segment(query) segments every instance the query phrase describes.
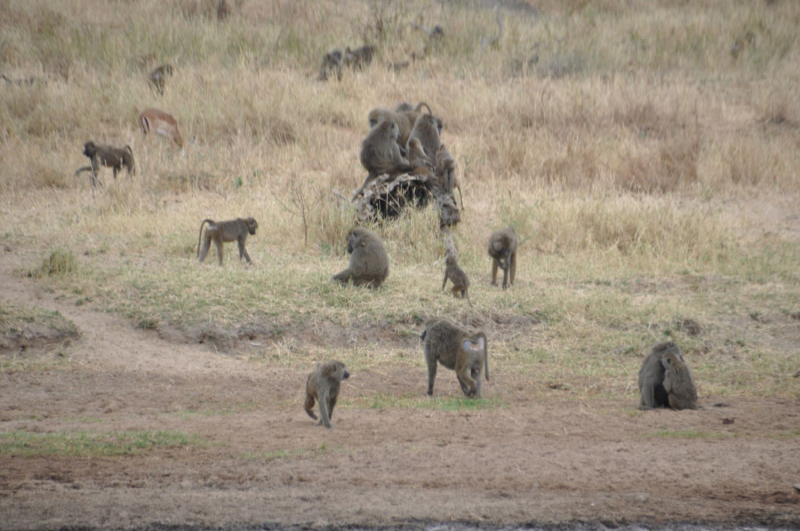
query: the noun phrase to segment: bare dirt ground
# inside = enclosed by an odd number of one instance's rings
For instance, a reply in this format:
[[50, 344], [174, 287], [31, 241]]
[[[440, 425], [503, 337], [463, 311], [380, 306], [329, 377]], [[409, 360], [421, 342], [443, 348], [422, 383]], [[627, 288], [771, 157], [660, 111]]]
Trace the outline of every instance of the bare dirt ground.
[[[800, 526], [800, 455], [796, 436], [780, 436], [800, 428], [800, 404], [795, 400], [726, 399], [727, 408], [713, 408], [714, 397], [701, 397], [705, 411], [638, 413], [630, 401], [536, 402], [525, 392], [533, 383], [494, 364], [492, 378], [483, 391], [506, 405], [483, 410], [452, 412], [411, 408], [337, 408], [332, 431], [318, 427], [302, 412], [301, 395], [305, 372], [277, 369], [214, 352], [206, 345], [169, 342], [118, 317], [59, 300], [12, 273], [13, 260], [0, 261], [0, 299], [59, 310], [82, 330], [68, 363], [53, 370], [0, 373], [0, 431], [58, 432], [80, 430], [174, 430], [202, 438], [206, 443], [118, 457], [28, 457], [0, 454], [0, 529], [119, 528], [179, 525], [201, 527], [243, 528], [270, 523], [282, 526], [392, 526], [430, 522], [467, 522], [489, 526], [534, 523], [544, 526], [585, 522], [614, 526], [635, 522], [662, 524], [674, 522]], [[402, 369], [354, 374], [341, 391], [350, 399], [384, 393], [415, 397], [425, 393], [425, 375]], [[444, 372], [437, 381], [438, 395], [459, 396], [458, 384]], [[46, 357], [52, 352], [34, 347], [23, 355]], [[696, 435], [654, 436], [672, 430]], [[5, 349], [1, 357], [22, 356]]]

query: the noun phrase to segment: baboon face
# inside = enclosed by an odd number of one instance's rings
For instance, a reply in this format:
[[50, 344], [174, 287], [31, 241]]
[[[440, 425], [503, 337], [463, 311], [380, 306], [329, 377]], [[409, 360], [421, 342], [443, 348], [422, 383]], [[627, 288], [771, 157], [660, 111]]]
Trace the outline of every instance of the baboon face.
[[348, 254], [352, 254], [357, 246], [361, 243], [361, 235], [360, 230], [357, 226], [349, 231], [347, 238], [347, 250]]
[[446, 266], [450, 266], [457, 265], [457, 261], [455, 257], [451, 256], [447, 256], [446, 259]]
[[[671, 349], [663, 354], [662, 353], [661, 362], [665, 369], [673, 369], [679, 367], [684, 364], [683, 360], [681, 356], [676, 350]], [[677, 346], [674, 347], [677, 349]]]
[[341, 381], [349, 378], [350, 374], [343, 363], [339, 362], [333, 362], [326, 365], [323, 370], [325, 377], [332, 380]]
[[248, 231], [250, 235], [254, 235], [258, 226], [257, 221], [253, 218], [252, 217], [246, 219], [246, 223]]
[[83, 154], [88, 157], [91, 158], [94, 156], [97, 150], [96, 144], [92, 141], [88, 141], [90, 142], [86, 142], [84, 147]]

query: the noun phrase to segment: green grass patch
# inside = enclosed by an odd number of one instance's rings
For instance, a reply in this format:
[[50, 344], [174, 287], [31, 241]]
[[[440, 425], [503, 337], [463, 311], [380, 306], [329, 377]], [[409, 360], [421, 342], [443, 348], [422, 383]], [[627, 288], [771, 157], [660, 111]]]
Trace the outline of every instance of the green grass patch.
[[0, 454], [30, 457], [43, 456], [72, 456], [87, 457], [133, 455], [143, 453], [153, 449], [203, 445], [203, 440], [197, 437], [174, 431], [135, 431], [103, 433], [84, 431], [57, 433], [34, 433], [19, 431], [0, 433]]

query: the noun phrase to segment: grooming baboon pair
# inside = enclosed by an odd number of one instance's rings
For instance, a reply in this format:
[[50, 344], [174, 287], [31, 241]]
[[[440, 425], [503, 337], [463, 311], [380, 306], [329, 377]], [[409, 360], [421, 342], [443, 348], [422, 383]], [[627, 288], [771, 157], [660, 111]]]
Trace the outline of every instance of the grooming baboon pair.
[[674, 342], [665, 342], [654, 346], [650, 353], [646, 356], [638, 375], [638, 384], [640, 392], [640, 409], [647, 410], [662, 407], [669, 407], [676, 410], [687, 409], [698, 409], [698, 400], [696, 388], [690, 369], [683, 358], [679, 348]]
[[335, 49], [325, 54], [321, 65], [319, 74], [317, 79], [321, 81], [326, 81], [330, 74], [335, 74], [339, 81], [342, 77], [342, 70], [345, 68], [350, 68], [354, 70], [363, 68], [370, 65], [377, 50], [376, 46], [366, 45], [352, 50], [348, 45], [343, 53], [340, 49]]

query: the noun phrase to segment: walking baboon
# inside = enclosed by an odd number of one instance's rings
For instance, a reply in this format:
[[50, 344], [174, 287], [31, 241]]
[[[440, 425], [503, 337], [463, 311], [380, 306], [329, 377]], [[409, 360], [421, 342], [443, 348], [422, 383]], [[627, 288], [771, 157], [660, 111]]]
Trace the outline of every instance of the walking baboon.
[[437, 369], [437, 362], [447, 368], [455, 371], [462, 391], [469, 397], [481, 397], [482, 372], [489, 382], [488, 355], [488, 348], [486, 336], [483, 332], [471, 334], [449, 320], [443, 319], [431, 319], [426, 324], [426, 328], [420, 336], [424, 341], [424, 348], [425, 358], [428, 370], [428, 386], [427, 395], [432, 395]]
[[[410, 133], [408, 142], [415, 138], [419, 140], [426, 155], [432, 159], [435, 157], [441, 144], [440, 137], [440, 132], [442, 128], [442, 120], [430, 114], [421, 114], [417, 118], [413, 127]], [[406, 144], [406, 150], [408, 153], [408, 144]]]
[[682, 360], [679, 347], [673, 342], [664, 342], [654, 346], [650, 352], [644, 359], [638, 375], [638, 384], [640, 392], [640, 402], [639, 409], [646, 410], [661, 407], [669, 407], [668, 394], [664, 386], [665, 368], [661, 358], [666, 354], [671, 354]]
[[335, 73], [338, 80], [342, 80], [342, 53], [339, 49], [334, 49], [323, 57], [319, 75], [317, 79], [320, 81], [327, 81], [329, 73]]
[[508, 227], [495, 232], [490, 236], [488, 252], [493, 261], [492, 266], [492, 285], [497, 286], [497, 275], [498, 267], [503, 270], [503, 290], [514, 283], [517, 257], [517, 239], [513, 227]]
[[350, 47], [346, 47], [343, 60], [345, 66], [355, 69], [362, 69], [370, 64], [377, 50], [376, 46], [366, 45], [352, 51]]
[[[226, 221], [216, 222], [210, 219], [206, 219], [201, 222], [200, 231], [198, 241], [197, 254], [201, 263], [205, 260], [210, 247], [212, 239], [217, 249], [219, 264], [222, 265], [223, 261], [223, 243], [237, 241], [238, 245], [240, 262], [243, 256], [249, 264], [252, 262], [246, 250], [245, 246], [248, 234], [255, 235], [258, 224], [254, 218], [251, 217], [247, 218], [238, 218]], [[203, 225], [208, 223], [205, 233], [202, 252], [200, 250], [200, 243], [203, 236]]]
[[354, 193], [353, 198], [357, 197], [371, 181], [383, 174], [388, 174], [392, 176], [411, 171], [412, 169], [408, 162], [400, 153], [398, 141], [399, 129], [395, 122], [387, 121], [378, 124], [371, 130], [363, 141], [360, 154], [360, 160], [363, 166], [369, 173], [362, 186]]
[[456, 257], [449, 254], [446, 258], [446, 266], [442, 288], [444, 291], [448, 278], [449, 278], [453, 284], [451, 290], [454, 296], [458, 297], [460, 296], [467, 299], [472, 308], [472, 305], [468, 295], [468, 289], [470, 285], [469, 281], [465, 273], [459, 266]]
[[402, 107], [404, 109], [407, 103], [403, 102], [394, 111], [387, 109], [376, 108], [371, 110], [368, 116], [369, 127], [373, 128], [379, 123], [385, 121], [391, 121], [397, 124], [400, 130], [398, 142], [401, 147], [401, 152], [405, 153], [406, 148], [409, 136], [417, 119], [422, 113], [423, 106], [432, 114], [430, 107], [425, 102], [421, 102], [414, 108], [408, 110], [398, 110]]
[[459, 179], [455, 171], [455, 161], [446, 146], [442, 142], [435, 156], [434, 173], [449, 194], [453, 194], [453, 189], [457, 188], [459, 192], [462, 210], [464, 208], [462, 192]]
[[308, 415], [314, 420], [318, 418], [313, 411], [315, 401], [319, 402], [321, 420], [318, 424], [330, 429], [330, 422], [338, 397], [341, 380], [349, 378], [350, 374], [343, 363], [336, 361], [329, 361], [317, 366], [316, 370], [309, 375], [306, 384], [306, 396], [304, 408]]
[[164, 89], [167, 77], [171, 77], [174, 71], [172, 64], [162, 64], [154, 69], [149, 75], [149, 81], [158, 92], [162, 95], [164, 94]]
[[668, 405], [673, 409], [679, 410], [686, 409], [698, 410], [698, 400], [696, 387], [690, 369], [678, 352], [670, 350], [663, 353], [661, 357], [661, 362], [665, 370], [663, 386], [668, 396]]
[[114, 179], [124, 165], [128, 174], [135, 173], [135, 164], [131, 148], [127, 145], [122, 148], [118, 148], [102, 144], [98, 144], [93, 141], [86, 142], [82, 154], [91, 159], [91, 165], [79, 168], [75, 173], [76, 177], [79, 173], [86, 171], [91, 171], [90, 181], [93, 190], [99, 180], [97, 175], [101, 166], [109, 167], [113, 169]]
[[369, 287], [377, 288], [385, 281], [389, 272], [389, 260], [384, 244], [378, 235], [368, 229], [361, 227], [354, 227], [347, 234], [347, 252], [351, 255], [348, 268], [331, 278], [345, 285], [352, 279], [355, 286], [365, 285]]
[[416, 170], [418, 168], [424, 168], [428, 169], [432, 167], [432, 159], [425, 152], [418, 138], [411, 138], [408, 143], [407, 156], [410, 166]]

